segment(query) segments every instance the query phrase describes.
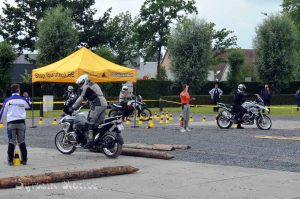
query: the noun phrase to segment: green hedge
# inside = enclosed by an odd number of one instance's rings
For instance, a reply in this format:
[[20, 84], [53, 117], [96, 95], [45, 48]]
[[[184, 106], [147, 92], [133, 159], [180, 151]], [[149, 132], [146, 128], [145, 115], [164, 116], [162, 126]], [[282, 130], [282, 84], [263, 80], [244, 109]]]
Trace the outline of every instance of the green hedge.
[[[281, 95], [273, 95], [271, 102], [271, 105], [297, 105], [297, 101], [294, 94], [283, 94]], [[191, 96], [196, 98], [196, 100], [191, 102], [191, 104], [202, 105], [213, 105], [213, 103], [209, 95], [195, 95]], [[233, 95], [223, 95], [221, 99], [220, 100], [221, 103], [230, 104], [232, 103], [233, 99]], [[160, 98], [168, 101], [180, 102], [180, 100], [179, 96], [164, 96]], [[161, 104], [165, 107], [176, 107], [180, 106], [179, 104], [175, 104], [166, 102], [164, 102]], [[250, 100], [252, 99], [250, 98], [249, 98]]]

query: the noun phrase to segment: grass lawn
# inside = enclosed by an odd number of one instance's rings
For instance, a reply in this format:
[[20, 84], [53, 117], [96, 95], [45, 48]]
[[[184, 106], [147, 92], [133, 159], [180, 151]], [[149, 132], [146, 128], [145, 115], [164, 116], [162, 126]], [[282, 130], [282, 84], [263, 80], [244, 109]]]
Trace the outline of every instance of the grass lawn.
[[[296, 110], [295, 106], [276, 106], [273, 108], [271, 108], [271, 114], [269, 115], [288, 116], [300, 116], [300, 110], [298, 113]], [[216, 114], [216, 112], [213, 112], [213, 108], [209, 107], [191, 107], [191, 113], [198, 114]], [[49, 118], [60, 117], [61, 113], [62, 115], [62, 110], [55, 110], [51, 112], [44, 112], [44, 118]], [[182, 111], [181, 110], [179, 107], [168, 107], [164, 108], [165, 113], [166, 111], [174, 113], [178, 113]], [[39, 117], [40, 110], [35, 110], [34, 112], [34, 116], [37, 117]], [[152, 113], [159, 112], [159, 108], [151, 108]], [[27, 117], [30, 118], [31, 118], [32, 112], [33, 111], [29, 110], [27, 112]], [[88, 109], [84, 109], [83, 111], [88, 111]]]

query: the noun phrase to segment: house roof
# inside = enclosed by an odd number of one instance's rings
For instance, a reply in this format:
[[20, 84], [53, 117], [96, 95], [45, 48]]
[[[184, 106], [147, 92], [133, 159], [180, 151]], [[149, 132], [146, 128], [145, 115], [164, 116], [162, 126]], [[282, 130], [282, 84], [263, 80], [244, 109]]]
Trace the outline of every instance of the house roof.
[[23, 54], [17, 57], [17, 59], [12, 63], [15, 64], [33, 64], [27, 60], [25, 56], [27, 55], [29, 58], [29, 59], [36, 60], [37, 58], [37, 54]]
[[[251, 65], [255, 63], [256, 54], [254, 49], [240, 49], [244, 52], [245, 58], [244, 64], [247, 65]], [[166, 50], [166, 52], [163, 57], [161, 64], [167, 69], [165, 70], [171, 70], [171, 66], [172, 64], [170, 54], [168, 50]], [[220, 63], [220, 64], [213, 66], [214, 69], [216, 73], [216, 71], [220, 71], [220, 73], [215, 77], [220, 80], [221, 80], [225, 72], [227, 65], [226, 63]], [[221, 55], [219, 56], [223, 58], [226, 60], [228, 55], [228, 51]]]

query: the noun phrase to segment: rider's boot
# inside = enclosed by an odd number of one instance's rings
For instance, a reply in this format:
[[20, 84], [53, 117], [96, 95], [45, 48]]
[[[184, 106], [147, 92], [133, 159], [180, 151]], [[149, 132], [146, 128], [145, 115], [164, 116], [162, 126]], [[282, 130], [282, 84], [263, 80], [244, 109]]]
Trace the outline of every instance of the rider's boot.
[[239, 122], [237, 125], [237, 129], [244, 129], [244, 126], [243, 128]]
[[90, 148], [94, 145], [93, 136], [93, 131], [92, 127], [89, 127], [89, 129], [87, 137], [87, 144], [83, 147], [86, 149]]

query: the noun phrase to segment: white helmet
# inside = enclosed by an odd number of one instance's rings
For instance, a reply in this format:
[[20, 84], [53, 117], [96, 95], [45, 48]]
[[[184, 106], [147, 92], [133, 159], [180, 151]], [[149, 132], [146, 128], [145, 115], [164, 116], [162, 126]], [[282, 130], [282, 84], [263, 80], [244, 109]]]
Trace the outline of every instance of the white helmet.
[[122, 87], [122, 91], [128, 91], [128, 86], [125, 85]]
[[238, 92], [245, 92], [246, 88], [247, 87], [243, 84], [239, 84], [238, 87]]
[[87, 74], [83, 74], [85, 75], [81, 75], [76, 81], [76, 84], [81, 88], [88, 83], [89, 79], [89, 76]]
[[67, 90], [70, 92], [72, 92], [74, 90], [73, 86], [68, 86]]

